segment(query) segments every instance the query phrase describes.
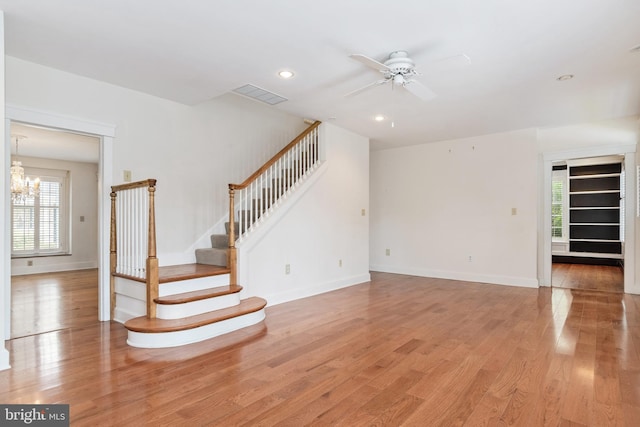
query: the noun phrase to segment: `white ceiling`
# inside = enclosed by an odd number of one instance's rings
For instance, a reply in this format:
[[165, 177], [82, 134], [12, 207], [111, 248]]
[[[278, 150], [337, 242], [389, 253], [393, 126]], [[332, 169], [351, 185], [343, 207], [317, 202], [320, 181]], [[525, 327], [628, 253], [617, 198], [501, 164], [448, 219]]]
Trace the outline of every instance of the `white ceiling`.
[[[289, 99], [274, 107], [303, 117], [326, 120], [371, 138], [373, 149], [436, 141], [531, 127], [557, 126], [640, 114], [640, 53], [629, 50], [640, 43], [640, 0], [540, 0], [528, 1], [490, 0], [407, 0], [400, 2], [369, 0], [212, 0], [0, 0], [0, 9], [5, 10], [6, 54], [187, 104], [204, 102], [249, 82]], [[381, 61], [393, 50], [408, 50], [415, 61], [423, 82], [438, 94], [438, 98], [425, 103], [403, 91], [380, 86], [349, 99], [343, 95], [380, 78], [376, 72], [349, 58], [349, 54], [360, 53]], [[438, 60], [463, 53], [471, 58], [470, 65], [448, 67], [448, 62]], [[283, 67], [296, 72], [293, 79], [285, 81], [276, 75]], [[393, 119], [378, 123], [372, 120], [377, 113]], [[556, 77], [572, 73], [576, 78], [561, 82]]]
[[91, 163], [99, 163], [99, 145], [100, 141], [98, 137], [67, 132], [54, 129], [38, 127], [14, 122], [11, 126], [11, 154], [17, 156], [18, 160], [22, 157], [33, 157]]

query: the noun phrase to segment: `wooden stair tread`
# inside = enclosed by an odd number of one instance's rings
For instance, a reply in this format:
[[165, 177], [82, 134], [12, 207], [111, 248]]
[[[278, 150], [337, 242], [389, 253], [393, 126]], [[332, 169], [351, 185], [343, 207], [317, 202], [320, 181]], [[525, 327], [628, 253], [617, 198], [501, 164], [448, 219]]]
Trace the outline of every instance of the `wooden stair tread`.
[[252, 297], [241, 301], [238, 305], [197, 315], [178, 319], [150, 319], [144, 316], [133, 318], [125, 322], [124, 325], [128, 330], [143, 333], [156, 333], [181, 331], [196, 328], [258, 311], [265, 307], [267, 302], [263, 299], [258, 297]]
[[[159, 284], [205, 277], [210, 277], [218, 275], [229, 274], [230, 270], [229, 267], [195, 263], [191, 264], [185, 264], [159, 267]], [[146, 279], [132, 276], [120, 273], [112, 273], [113, 276], [127, 279], [143, 283], [146, 283]]]
[[177, 281], [204, 277], [208, 277], [230, 273], [230, 269], [224, 266], [220, 266], [192, 263], [194, 264], [187, 264], [159, 267], [159, 283], [165, 283]]
[[159, 304], [181, 304], [230, 294], [236, 293], [242, 291], [242, 286], [236, 285], [227, 285], [218, 287], [205, 289], [158, 297], [153, 301]]

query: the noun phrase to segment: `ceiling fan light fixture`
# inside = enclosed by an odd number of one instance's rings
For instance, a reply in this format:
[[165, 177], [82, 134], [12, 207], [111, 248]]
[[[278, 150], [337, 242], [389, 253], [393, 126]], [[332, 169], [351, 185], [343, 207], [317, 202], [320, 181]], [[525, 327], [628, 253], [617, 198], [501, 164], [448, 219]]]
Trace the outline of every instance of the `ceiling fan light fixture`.
[[404, 84], [405, 80], [403, 75], [401, 74], [397, 74], [393, 76], [393, 83], [397, 85], [401, 85]]

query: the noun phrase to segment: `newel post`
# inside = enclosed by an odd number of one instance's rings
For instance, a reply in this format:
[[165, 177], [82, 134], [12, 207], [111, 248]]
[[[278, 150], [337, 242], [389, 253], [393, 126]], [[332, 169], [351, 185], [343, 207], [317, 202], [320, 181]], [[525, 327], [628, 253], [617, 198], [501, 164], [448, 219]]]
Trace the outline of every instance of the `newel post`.
[[111, 201], [110, 226], [110, 316], [111, 320], [114, 320], [114, 315], [116, 299], [115, 286], [115, 274], [117, 267], [117, 249], [116, 216], [116, 198], [117, 194], [112, 188], [112, 192], [110, 193]]
[[149, 185], [148, 189], [149, 195], [149, 212], [148, 235], [148, 255], [146, 263], [147, 312], [147, 318], [156, 318], [156, 305], [154, 301], [158, 296], [159, 288], [159, 283], [158, 260], [156, 256], [156, 238], [155, 215], [155, 208], [154, 201], [156, 180], [149, 180]]
[[235, 203], [234, 199], [235, 195], [235, 190], [233, 185], [229, 183], [229, 247], [227, 257], [227, 264], [230, 271], [230, 285], [237, 285], [237, 254], [235, 244], [236, 237], [235, 234], [235, 220], [234, 209]]

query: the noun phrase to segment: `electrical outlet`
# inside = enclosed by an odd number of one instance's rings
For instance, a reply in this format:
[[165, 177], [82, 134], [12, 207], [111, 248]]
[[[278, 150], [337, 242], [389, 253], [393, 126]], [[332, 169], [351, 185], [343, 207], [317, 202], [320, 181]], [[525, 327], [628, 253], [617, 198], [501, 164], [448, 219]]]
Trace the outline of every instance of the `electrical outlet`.
[[517, 215], [517, 208], [513, 207], [511, 210], [511, 215]]
[[342, 267], [342, 259], [340, 259], [338, 265], [339, 263], [339, 267]]
[[286, 264], [285, 267], [285, 274], [288, 274], [286, 275], [290, 274], [290, 264]]
[[33, 260], [28, 260], [27, 262], [27, 266], [33, 266]]
[[126, 182], [131, 182], [132, 178], [132, 174], [130, 170], [124, 170], [123, 173], [123, 181]]
[[365, 216], [366, 215], [366, 211], [363, 207], [363, 209], [361, 209], [361, 216]]
[[472, 257], [470, 254], [468, 257], [468, 262], [472, 262]]
[[388, 247], [385, 252], [386, 256], [390, 256], [390, 250]]

